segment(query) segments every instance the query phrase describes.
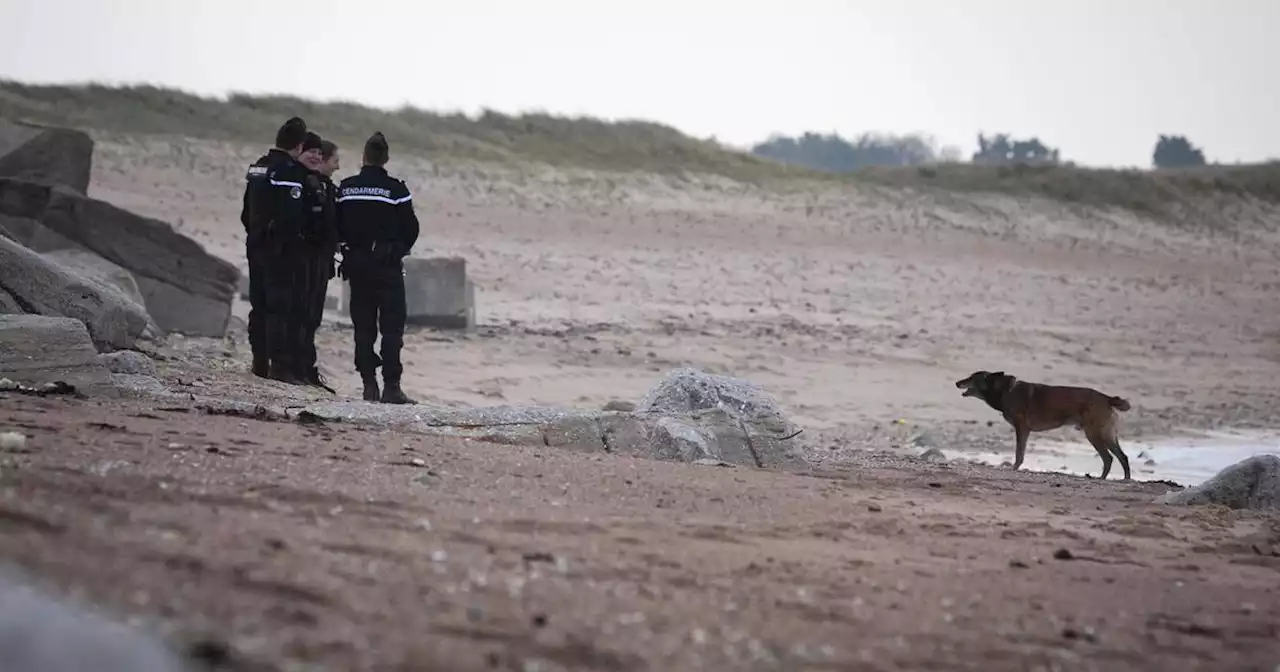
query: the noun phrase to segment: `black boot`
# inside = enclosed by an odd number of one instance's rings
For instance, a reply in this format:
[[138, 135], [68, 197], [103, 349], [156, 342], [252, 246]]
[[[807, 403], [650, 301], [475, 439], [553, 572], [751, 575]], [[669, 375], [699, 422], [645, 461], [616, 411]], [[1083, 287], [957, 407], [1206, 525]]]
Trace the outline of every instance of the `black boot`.
[[265, 359], [254, 359], [251, 370], [253, 375], [261, 378], [265, 378], [269, 377], [270, 371], [269, 361]]
[[378, 402], [381, 396], [375, 371], [367, 373], [362, 373], [363, 389], [363, 400], [370, 402]]
[[292, 370], [292, 367], [274, 362], [270, 365], [269, 378], [281, 382], [292, 385], [306, 385], [305, 381]]
[[401, 388], [398, 379], [386, 379], [384, 389], [381, 398], [381, 403], [400, 404], [415, 404], [417, 402], [406, 396]]
[[311, 367], [304, 377], [305, 382], [309, 385], [323, 389], [332, 394], [336, 394], [335, 389], [328, 385], [326, 380], [319, 372], [317, 367]]

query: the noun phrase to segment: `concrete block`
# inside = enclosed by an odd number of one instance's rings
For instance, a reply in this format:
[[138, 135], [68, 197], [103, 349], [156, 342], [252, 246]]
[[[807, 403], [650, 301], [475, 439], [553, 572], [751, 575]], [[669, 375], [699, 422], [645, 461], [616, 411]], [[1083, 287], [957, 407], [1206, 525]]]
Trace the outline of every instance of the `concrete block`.
[[[466, 277], [465, 259], [460, 257], [436, 257], [432, 258], [408, 258], [404, 260], [407, 316], [407, 325], [422, 326], [444, 329], [469, 329], [475, 325], [475, 288], [471, 280]], [[346, 315], [350, 317], [350, 282], [343, 282], [341, 308]]]
[[339, 301], [338, 297], [331, 295], [326, 295], [325, 299], [324, 308], [326, 310], [338, 310], [339, 306]]
[[404, 263], [405, 271], [407, 318], [408, 324], [449, 329], [467, 329], [474, 325], [474, 290], [467, 278], [465, 258], [459, 257], [436, 257], [423, 259], [406, 259]]

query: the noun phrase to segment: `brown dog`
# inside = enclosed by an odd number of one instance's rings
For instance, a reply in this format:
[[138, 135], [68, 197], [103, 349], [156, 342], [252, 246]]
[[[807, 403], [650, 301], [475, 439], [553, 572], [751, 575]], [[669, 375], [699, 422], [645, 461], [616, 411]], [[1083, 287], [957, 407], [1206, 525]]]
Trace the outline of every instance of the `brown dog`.
[[979, 398], [996, 410], [1014, 427], [1016, 436], [1016, 455], [1013, 469], [1018, 470], [1023, 463], [1028, 437], [1031, 432], [1047, 431], [1068, 425], [1083, 429], [1086, 437], [1103, 460], [1102, 479], [1107, 479], [1114, 457], [1119, 460], [1126, 481], [1130, 479], [1130, 465], [1116, 437], [1116, 411], [1128, 411], [1132, 407], [1126, 399], [1106, 395], [1091, 388], [1046, 385], [1021, 381], [1003, 372], [978, 371], [955, 383], [956, 387], [964, 390], [962, 396]]

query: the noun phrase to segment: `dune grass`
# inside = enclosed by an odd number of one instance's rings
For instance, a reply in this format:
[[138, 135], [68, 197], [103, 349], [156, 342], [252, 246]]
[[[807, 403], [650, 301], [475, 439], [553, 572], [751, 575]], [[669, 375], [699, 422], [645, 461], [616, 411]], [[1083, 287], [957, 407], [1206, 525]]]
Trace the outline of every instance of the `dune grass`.
[[494, 161], [530, 161], [591, 169], [652, 172], [664, 174], [707, 173], [755, 183], [802, 179], [831, 183], [850, 182], [905, 188], [1034, 195], [1083, 205], [1120, 207], [1152, 214], [1165, 213], [1192, 198], [1217, 194], [1249, 197], [1280, 204], [1280, 163], [1173, 170], [1108, 170], [1061, 166], [988, 166], [953, 164], [899, 168], [870, 168], [843, 174], [830, 174], [784, 164], [685, 135], [670, 126], [644, 121], [608, 121], [538, 114], [507, 115], [490, 111], [475, 117], [405, 108], [389, 111], [348, 102], [321, 102], [289, 96], [235, 94], [222, 100], [154, 86], [34, 85], [0, 79], [0, 117], [124, 134], [184, 136], [267, 145], [281, 121], [294, 114], [303, 116], [310, 126], [348, 148], [359, 147], [373, 130], [383, 130], [395, 149], [437, 158]]

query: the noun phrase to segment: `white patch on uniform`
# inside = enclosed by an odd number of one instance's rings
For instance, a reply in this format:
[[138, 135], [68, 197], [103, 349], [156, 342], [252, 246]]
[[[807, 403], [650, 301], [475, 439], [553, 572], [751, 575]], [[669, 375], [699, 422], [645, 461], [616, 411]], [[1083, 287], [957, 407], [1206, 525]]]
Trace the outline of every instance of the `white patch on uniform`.
[[295, 200], [300, 199], [302, 195], [302, 189], [296, 186], [291, 188], [290, 193], [290, 197]]

